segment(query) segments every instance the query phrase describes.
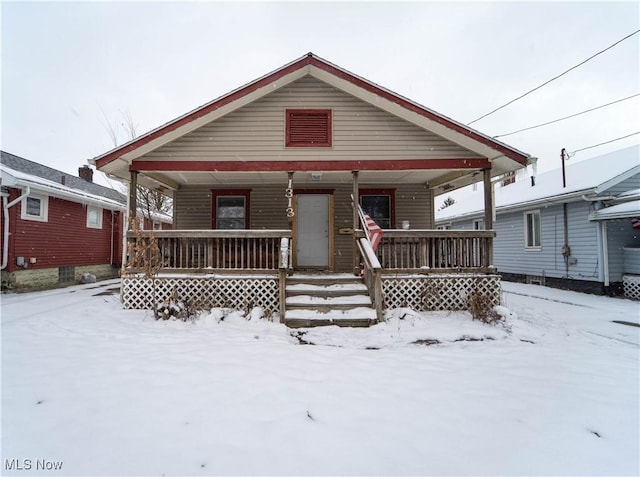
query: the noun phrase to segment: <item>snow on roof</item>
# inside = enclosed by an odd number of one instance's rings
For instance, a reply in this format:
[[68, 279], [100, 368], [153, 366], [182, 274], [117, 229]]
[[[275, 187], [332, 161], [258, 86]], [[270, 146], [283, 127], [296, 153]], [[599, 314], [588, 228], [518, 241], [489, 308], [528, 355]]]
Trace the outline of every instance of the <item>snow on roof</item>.
[[[538, 175], [535, 179], [535, 186], [531, 186], [531, 181], [529, 177], [506, 186], [495, 185], [495, 205], [497, 210], [512, 208], [543, 200], [551, 201], [565, 199], [571, 197], [578, 197], [583, 194], [603, 193], [610, 187], [631, 175], [640, 174], [640, 144], [578, 162], [567, 161], [565, 169], [566, 187], [562, 186], [562, 170], [558, 168]], [[435, 213], [437, 221], [448, 220], [483, 212], [483, 192], [480, 186], [477, 191], [447, 207]]]
[[35, 191], [41, 192], [51, 196], [61, 198], [75, 202], [88, 203], [110, 209], [125, 209], [125, 203], [64, 185], [35, 175], [12, 169], [4, 164], [0, 164], [0, 171], [1, 183], [3, 186], [22, 187], [29, 187]]
[[598, 210], [589, 216], [589, 220], [605, 220], [640, 217], [640, 200], [635, 200], [615, 205]]
[[5, 166], [16, 171], [50, 181], [59, 185], [64, 181], [64, 185], [71, 189], [80, 190], [96, 196], [101, 196], [125, 204], [127, 197], [115, 189], [103, 186], [98, 184], [73, 175], [21, 157], [1, 150], [1, 163]]

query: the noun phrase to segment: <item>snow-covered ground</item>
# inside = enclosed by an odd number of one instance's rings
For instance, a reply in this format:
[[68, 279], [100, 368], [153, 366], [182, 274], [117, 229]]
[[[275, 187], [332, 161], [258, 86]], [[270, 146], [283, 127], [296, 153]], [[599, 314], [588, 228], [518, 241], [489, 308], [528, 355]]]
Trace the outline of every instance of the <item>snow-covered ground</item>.
[[155, 321], [148, 311], [122, 311], [117, 296], [101, 294], [117, 281], [44, 292], [2, 296], [2, 474], [7, 475], [212, 475], [216, 474], [359, 475], [638, 475], [640, 471], [639, 410], [639, 328], [612, 321], [639, 322], [640, 303], [626, 300], [592, 296], [529, 285], [504, 283], [504, 305], [511, 312], [504, 325], [492, 326], [475, 322], [465, 313], [440, 313], [419, 315], [408, 310], [393, 310], [387, 322], [368, 329], [321, 328], [292, 333], [280, 324], [239, 316], [217, 310], [194, 323]]

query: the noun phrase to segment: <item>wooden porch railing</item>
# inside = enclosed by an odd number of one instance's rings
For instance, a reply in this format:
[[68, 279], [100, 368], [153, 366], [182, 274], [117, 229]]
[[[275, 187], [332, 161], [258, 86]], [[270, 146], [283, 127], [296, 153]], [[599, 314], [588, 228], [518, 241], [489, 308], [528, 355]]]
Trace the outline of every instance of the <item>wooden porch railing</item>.
[[[217, 270], [255, 270], [276, 271], [281, 268], [284, 258], [280, 255], [286, 238], [287, 254], [291, 253], [288, 244], [292, 235], [290, 230], [159, 230], [138, 232], [143, 239], [149, 239], [152, 235], [156, 239], [163, 271], [198, 271], [206, 269]], [[137, 239], [136, 233], [129, 231], [127, 235], [128, 245], [134, 244]], [[290, 263], [290, 259], [287, 255], [286, 264]]]
[[377, 319], [383, 321], [383, 304], [382, 281], [381, 273], [382, 269], [380, 264], [367, 238], [360, 238], [358, 241], [358, 249], [362, 259], [362, 271], [364, 282], [367, 287], [374, 306], [376, 311]]
[[383, 237], [376, 254], [383, 270], [387, 270], [426, 273], [433, 273], [488, 272], [492, 271], [493, 257], [493, 240], [496, 232], [489, 230], [398, 230], [392, 229], [383, 231]]

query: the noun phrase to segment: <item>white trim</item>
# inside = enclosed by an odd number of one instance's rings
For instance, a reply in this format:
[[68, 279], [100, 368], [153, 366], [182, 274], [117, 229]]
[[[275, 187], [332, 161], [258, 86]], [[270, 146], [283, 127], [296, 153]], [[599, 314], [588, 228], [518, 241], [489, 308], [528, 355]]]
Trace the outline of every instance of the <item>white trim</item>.
[[[87, 206], [86, 211], [86, 227], [96, 229], [102, 229], [103, 209], [98, 207], [92, 206]], [[96, 218], [97, 220], [95, 224], [91, 220], [91, 213], [96, 211]]]
[[[541, 251], [542, 247], [542, 219], [540, 209], [536, 209], [523, 212], [524, 227], [524, 247], [525, 251]], [[537, 214], [539, 218], [538, 232], [539, 238], [539, 245], [528, 245], [528, 223], [527, 216]], [[534, 228], [534, 234], [533, 238], [535, 243], [535, 225]]]
[[629, 178], [630, 178], [637, 174], [640, 174], [640, 164], [606, 181], [597, 186], [594, 190], [595, 194], [600, 194], [605, 191]]
[[[31, 221], [48, 222], [48, 201], [49, 197], [45, 195], [37, 194], [30, 194], [26, 199], [22, 201], [21, 206], [21, 219]], [[40, 200], [39, 210], [39, 214], [37, 216], [35, 215], [28, 214], [28, 205], [29, 199], [36, 199]]]
[[124, 204], [118, 202], [103, 196], [92, 194], [81, 190], [68, 187], [38, 176], [13, 170], [0, 163], [0, 173], [2, 185], [7, 187], [20, 188], [28, 187], [40, 193], [48, 196], [83, 204], [92, 204], [110, 210], [125, 210]]

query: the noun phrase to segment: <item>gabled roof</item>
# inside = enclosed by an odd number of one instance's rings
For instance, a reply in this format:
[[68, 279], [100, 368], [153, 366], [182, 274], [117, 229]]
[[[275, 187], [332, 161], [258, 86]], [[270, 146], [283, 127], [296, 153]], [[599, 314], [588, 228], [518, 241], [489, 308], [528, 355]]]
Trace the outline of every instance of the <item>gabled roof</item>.
[[529, 155], [518, 150], [451, 119], [339, 67], [311, 53], [310, 53], [252, 82], [195, 109], [131, 141], [92, 159], [97, 168], [109, 172], [112, 167], [108, 167], [113, 161], [122, 160], [128, 163], [135, 159], [255, 100], [306, 75], [311, 75], [335, 87], [467, 148], [490, 160], [507, 158], [522, 166], [526, 165]]
[[121, 209], [126, 206], [126, 197], [121, 193], [115, 190], [23, 158], [1, 150], [0, 170], [2, 179], [1, 186], [23, 187], [28, 186], [33, 189], [54, 196], [77, 202], [96, 204], [104, 207]]
[[[535, 186], [531, 186], [530, 177], [503, 187], [499, 184], [495, 185], [495, 203], [497, 212], [544, 203], [562, 202], [569, 200], [582, 200], [581, 195], [606, 195], [608, 190], [625, 180], [640, 173], [640, 144], [575, 163], [568, 161], [566, 165], [566, 187], [563, 188], [561, 168], [542, 173], [535, 178]], [[442, 210], [436, 211], [436, 221], [455, 220], [482, 214], [482, 192], [476, 191]]]

